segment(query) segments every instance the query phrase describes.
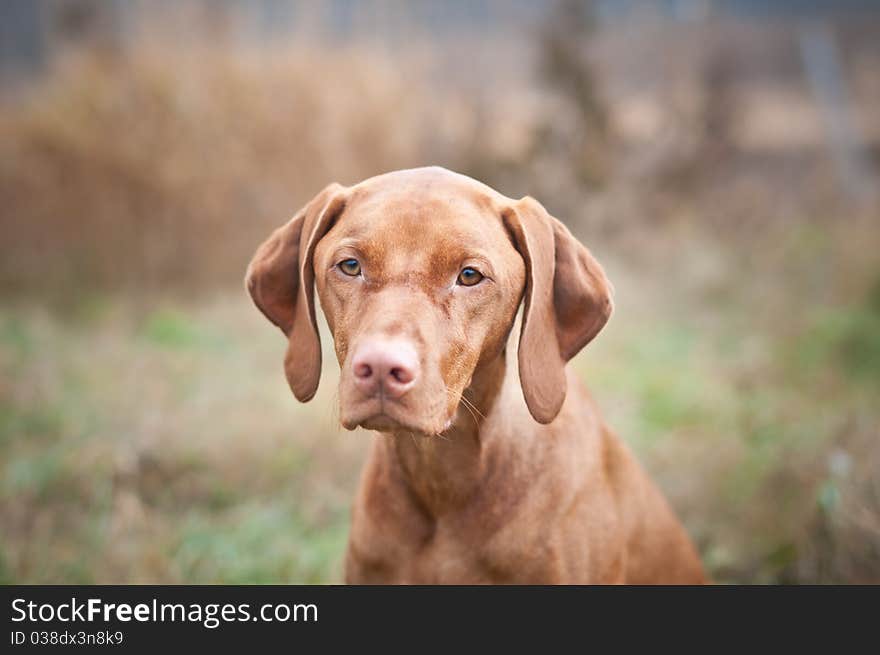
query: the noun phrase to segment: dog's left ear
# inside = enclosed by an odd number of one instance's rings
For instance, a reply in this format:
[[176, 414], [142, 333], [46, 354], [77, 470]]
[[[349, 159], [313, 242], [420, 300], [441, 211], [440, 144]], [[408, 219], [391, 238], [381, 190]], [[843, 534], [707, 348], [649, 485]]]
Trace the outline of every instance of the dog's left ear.
[[504, 222], [526, 264], [526, 279], [523, 320], [518, 351], [519, 374], [524, 397], [531, 414], [540, 423], [550, 423], [558, 414], [565, 399], [567, 388], [564, 365], [602, 330], [612, 312], [612, 288], [600, 264], [560, 221], [554, 218], [534, 198], [526, 197], [501, 211]]
[[290, 339], [284, 364], [286, 376], [291, 389], [298, 400], [305, 402], [311, 399], [317, 390], [321, 371], [321, 349], [314, 307], [314, 278], [313, 259], [315, 246], [332, 226], [345, 207], [348, 195], [345, 187], [335, 183], [328, 186], [303, 208], [287, 223], [276, 230], [257, 250], [247, 270], [245, 284], [254, 302], [264, 315]]

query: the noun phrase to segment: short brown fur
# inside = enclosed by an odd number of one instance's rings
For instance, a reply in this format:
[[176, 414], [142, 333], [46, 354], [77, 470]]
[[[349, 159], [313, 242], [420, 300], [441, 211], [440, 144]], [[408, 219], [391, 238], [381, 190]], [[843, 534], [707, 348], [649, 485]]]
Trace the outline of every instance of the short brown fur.
[[[347, 583], [703, 583], [705, 578], [694, 547], [668, 505], [624, 444], [607, 429], [586, 389], [564, 364], [601, 331], [612, 311], [611, 288], [600, 265], [567, 229], [531, 197], [515, 201], [472, 179], [437, 167], [387, 173], [351, 187], [329, 186], [258, 249], [247, 273], [247, 286], [257, 306], [290, 340], [284, 369], [294, 394], [303, 402], [315, 395], [322, 364], [314, 314], [313, 286], [327, 317], [340, 367], [340, 418], [346, 429], [361, 426], [379, 431], [366, 462], [354, 507], [346, 564]], [[368, 338], [402, 339], [418, 353], [420, 377], [400, 399], [363, 395], [352, 379], [351, 354]], [[462, 267], [474, 267], [486, 277], [469, 288], [455, 283]], [[354, 277], [341, 273], [337, 264], [348, 257], [358, 260], [362, 273]], [[520, 304], [524, 312], [518, 347], [510, 337]]]

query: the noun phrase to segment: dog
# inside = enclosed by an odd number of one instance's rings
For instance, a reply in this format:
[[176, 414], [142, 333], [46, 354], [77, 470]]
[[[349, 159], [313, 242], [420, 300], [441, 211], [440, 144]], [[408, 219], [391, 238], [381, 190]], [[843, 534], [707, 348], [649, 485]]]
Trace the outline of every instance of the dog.
[[[289, 338], [283, 369], [292, 392], [302, 403], [312, 399], [318, 386], [322, 365], [314, 297], [316, 287], [340, 366], [339, 407], [342, 426], [376, 431], [355, 499], [345, 565], [345, 581], [350, 584], [697, 584], [705, 581], [700, 559], [680, 522], [624, 444], [607, 428], [587, 390], [565, 364], [601, 331], [612, 313], [612, 288], [598, 260], [531, 196], [516, 201], [471, 178], [435, 166], [387, 173], [348, 187], [332, 183], [259, 247], [248, 268], [245, 285], [258, 309]], [[512, 337], [520, 305], [522, 314], [518, 340]]]

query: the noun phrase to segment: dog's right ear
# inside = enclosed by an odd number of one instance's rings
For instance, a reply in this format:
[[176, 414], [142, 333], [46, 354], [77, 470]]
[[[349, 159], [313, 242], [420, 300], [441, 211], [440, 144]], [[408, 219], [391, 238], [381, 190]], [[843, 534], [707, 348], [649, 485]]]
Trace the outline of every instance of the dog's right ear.
[[303, 208], [287, 223], [276, 230], [257, 250], [248, 267], [245, 279], [246, 287], [259, 310], [290, 339], [285, 360], [285, 373], [291, 389], [298, 400], [305, 402], [311, 399], [317, 390], [321, 371], [321, 349], [314, 307], [314, 278], [313, 259], [315, 246], [331, 227], [344, 209], [348, 197], [346, 188], [334, 183], [328, 186]]

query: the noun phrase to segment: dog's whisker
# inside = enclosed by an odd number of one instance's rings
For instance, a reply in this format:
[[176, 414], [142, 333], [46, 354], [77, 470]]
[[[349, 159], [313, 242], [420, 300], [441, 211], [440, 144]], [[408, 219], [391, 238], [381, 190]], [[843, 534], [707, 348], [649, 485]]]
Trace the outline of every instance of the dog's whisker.
[[[479, 429], [480, 423], [476, 416], [477, 414], [485, 420], [486, 418], [474, 404], [474, 403], [467, 399], [463, 393], [458, 397], [462, 402], [462, 404], [468, 411], [471, 415], [477, 428]], [[454, 395], [452, 391], [446, 388], [446, 393]]]
[[481, 412], [477, 406], [462, 393], [461, 398], [463, 401], [475, 411], [485, 420], [486, 416]]
[[473, 411], [468, 405], [464, 405], [474, 421], [478, 429], [479, 427], [479, 422], [476, 416]]
[[[477, 418], [476, 414], [474, 414], [474, 410], [485, 419], [482, 412], [476, 408], [476, 406], [461, 394], [457, 399], [465, 401], [461, 403], [471, 416], [478, 430], [480, 427], [480, 422]], [[447, 387], [444, 387], [446, 394], [455, 398], [456, 394]]]
[[485, 418], [479, 410], [469, 401], [462, 396], [463, 403], [470, 411], [474, 412], [483, 418]]

